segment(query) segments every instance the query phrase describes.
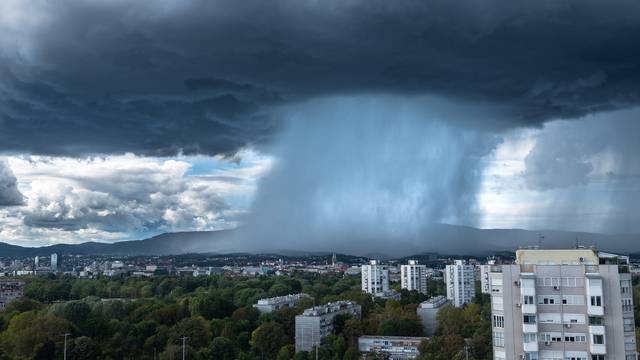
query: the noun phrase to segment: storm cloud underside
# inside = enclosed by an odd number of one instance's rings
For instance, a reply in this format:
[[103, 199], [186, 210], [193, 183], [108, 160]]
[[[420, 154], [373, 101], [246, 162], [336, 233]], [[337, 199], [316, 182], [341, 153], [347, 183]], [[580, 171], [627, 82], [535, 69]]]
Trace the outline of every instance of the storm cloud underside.
[[496, 2], [409, 1], [395, 4], [384, 1], [250, 1], [241, 3], [224, 1], [166, 1], [151, 2], [97, 1], [24, 2], [7, 0], [0, 9], [0, 143], [4, 151], [65, 155], [132, 152], [151, 155], [170, 155], [178, 152], [212, 154], [231, 153], [248, 144], [259, 145], [268, 141], [279, 123], [269, 110], [274, 106], [320, 96], [354, 93], [428, 94], [480, 102], [502, 110], [489, 123], [498, 126], [538, 125], [551, 118], [574, 117], [605, 109], [624, 107], [638, 103], [640, 25], [637, 20], [640, 4], [631, 0], [608, 3], [596, 1], [540, 1], [529, 4], [507, 4]]

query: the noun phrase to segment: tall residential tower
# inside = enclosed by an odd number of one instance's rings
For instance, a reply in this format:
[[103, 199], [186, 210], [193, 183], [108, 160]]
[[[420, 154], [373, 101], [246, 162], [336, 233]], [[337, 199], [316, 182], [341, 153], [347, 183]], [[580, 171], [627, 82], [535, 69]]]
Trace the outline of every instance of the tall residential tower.
[[447, 265], [444, 273], [446, 290], [447, 292], [447, 299], [451, 300], [452, 304], [457, 307], [461, 307], [465, 304], [472, 301], [475, 296], [475, 269], [474, 265], [469, 265], [463, 260], [455, 260], [453, 265]]
[[604, 253], [585, 248], [556, 250], [524, 249], [516, 251], [516, 264], [492, 266], [490, 274], [494, 360], [512, 359], [541, 360], [569, 359], [574, 360], [636, 360], [636, 352], [632, 288], [627, 257]]
[[378, 296], [389, 292], [389, 272], [387, 268], [376, 260], [371, 260], [369, 265], [363, 265], [361, 269], [362, 291], [368, 293]]
[[401, 288], [406, 289], [410, 291], [414, 290], [424, 294], [428, 293], [427, 292], [427, 284], [426, 265], [419, 265], [416, 260], [409, 260], [407, 265], [401, 265]]

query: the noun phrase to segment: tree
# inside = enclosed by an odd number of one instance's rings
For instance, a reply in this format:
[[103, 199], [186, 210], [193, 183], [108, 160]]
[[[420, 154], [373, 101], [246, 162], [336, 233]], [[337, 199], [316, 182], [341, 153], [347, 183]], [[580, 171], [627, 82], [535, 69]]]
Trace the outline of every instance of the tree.
[[96, 359], [100, 357], [99, 348], [89, 337], [82, 336], [72, 340], [70, 343], [68, 354], [70, 359], [77, 360], [87, 360]]
[[211, 346], [211, 359], [224, 360], [235, 360], [235, 354], [233, 341], [225, 337], [217, 337], [213, 339]]
[[274, 357], [282, 346], [286, 345], [288, 339], [287, 338], [281, 325], [275, 322], [269, 322], [260, 326], [252, 333], [251, 342], [252, 349], [259, 354]]
[[41, 347], [49, 341], [55, 342], [60, 340], [60, 335], [72, 331], [73, 325], [68, 320], [52, 315], [43, 315], [39, 314], [34, 311], [28, 311], [15, 316], [10, 320], [8, 328], [2, 335], [3, 346], [6, 346], [12, 356], [16, 358], [23, 357], [33, 357], [35, 354], [34, 349]]
[[291, 360], [295, 353], [295, 349], [294, 346], [289, 344], [284, 346], [280, 349], [276, 358], [278, 360]]
[[207, 321], [201, 317], [190, 317], [182, 320], [175, 325], [172, 331], [169, 341], [172, 343], [179, 343], [181, 338], [185, 336], [188, 337], [188, 344], [193, 348], [197, 350], [203, 347], [207, 346], [212, 335]]

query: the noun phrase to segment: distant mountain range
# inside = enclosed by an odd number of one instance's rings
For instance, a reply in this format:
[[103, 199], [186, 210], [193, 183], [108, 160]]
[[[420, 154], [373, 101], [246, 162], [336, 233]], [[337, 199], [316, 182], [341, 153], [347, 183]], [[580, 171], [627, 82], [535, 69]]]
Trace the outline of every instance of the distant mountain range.
[[502, 251], [513, 251], [520, 246], [537, 245], [548, 248], [572, 247], [576, 245], [595, 246], [602, 250], [627, 254], [640, 252], [640, 235], [629, 234], [615, 235], [608, 235], [593, 233], [558, 231], [533, 231], [517, 229], [479, 229], [471, 227], [448, 225], [437, 225], [427, 234], [420, 238], [403, 241], [382, 239], [372, 239], [364, 247], [360, 241], [345, 239], [341, 241], [332, 241], [330, 246], [321, 242], [298, 242], [286, 245], [269, 241], [244, 242], [242, 230], [225, 230], [219, 231], [167, 233], [143, 240], [136, 240], [107, 243], [90, 242], [78, 244], [59, 244], [41, 247], [23, 247], [0, 242], [0, 256], [47, 256], [52, 253], [65, 254], [120, 255], [174, 255], [188, 253], [231, 253], [235, 252], [292, 254], [341, 252], [340, 253], [379, 258], [394, 258], [429, 252], [439, 253], [482, 256]]
[[193, 252], [206, 252], [207, 247], [217, 239], [228, 234], [228, 230], [222, 231], [166, 233], [143, 240], [134, 240], [109, 243], [88, 242], [77, 244], [60, 244], [38, 247], [23, 247], [0, 242], [0, 256], [16, 257], [21, 256], [47, 256], [53, 253], [62, 254], [120, 255], [172, 255]]

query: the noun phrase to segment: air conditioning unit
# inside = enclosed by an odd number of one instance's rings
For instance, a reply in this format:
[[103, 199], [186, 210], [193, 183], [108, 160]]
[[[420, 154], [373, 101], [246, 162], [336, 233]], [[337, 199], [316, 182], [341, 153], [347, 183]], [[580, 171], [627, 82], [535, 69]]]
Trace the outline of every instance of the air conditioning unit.
[[551, 346], [551, 342], [549, 341], [545, 341], [544, 344], [546, 346]]
[[567, 328], [571, 328], [571, 324], [565, 324], [566, 329]]
[[554, 286], [553, 289], [556, 290], [560, 290], [560, 287], [558, 286]]
[[514, 285], [516, 286], [520, 286], [520, 282], [518, 281], [514, 281]]
[[516, 303], [515, 306], [519, 308], [523, 305], [520, 303]]

